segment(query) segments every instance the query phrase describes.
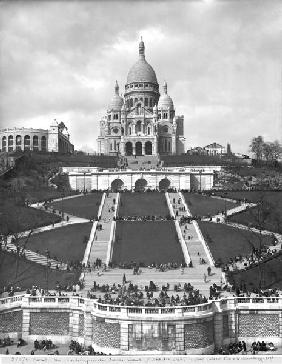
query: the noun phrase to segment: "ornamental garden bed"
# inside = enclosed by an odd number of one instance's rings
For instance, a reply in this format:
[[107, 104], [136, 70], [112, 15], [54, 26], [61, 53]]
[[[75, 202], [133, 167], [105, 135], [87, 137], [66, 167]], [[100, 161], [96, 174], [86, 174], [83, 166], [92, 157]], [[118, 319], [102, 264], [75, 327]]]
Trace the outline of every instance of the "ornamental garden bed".
[[179, 264], [183, 262], [184, 258], [180, 244], [178, 241], [177, 235], [173, 221], [136, 222], [118, 221], [117, 224], [116, 235], [113, 250], [112, 262], [116, 264], [136, 262], [138, 263], [142, 263], [147, 266], [153, 263], [159, 264], [162, 263], [175, 262]]
[[[47, 289], [47, 274], [45, 266], [32, 262], [20, 257], [18, 260], [18, 273], [16, 278], [16, 264], [17, 259], [16, 255], [2, 251], [0, 251], [0, 287], [11, 285], [15, 288], [19, 286], [23, 289], [30, 288], [34, 285], [40, 286], [42, 288]], [[80, 271], [75, 272], [59, 271], [48, 269], [48, 289], [55, 289], [57, 282], [64, 286], [78, 282]]]
[[[46, 256], [46, 249], [49, 251], [50, 257], [54, 259], [61, 260], [67, 263], [73, 261], [82, 261], [87, 242], [89, 238], [90, 232], [92, 227], [92, 223], [80, 223], [78, 224], [74, 224], [51, 230], [35, 234], [30, 237], [26, 245], [26, 249], [34, 251]], [[23, 237], [22, 241], [26, 240]]]
[[164, 217], [169, 215], [169, 211], [164, 193], [156, 192], [137, 192], [133, 193], [129, 192], [125, 192], [120, 194], [120, 200], [118, 212], [118, 216], [147, 216], [149, 215], [162, 216]]
[[210, 249], [212, 255], [215, 261], [220, 259], [223, 264], [228, 262], [229, 258], [233, 258], [240, 255], [245, 256], [251, 253], [253, 246], [258, 249], [260, 246], [260, 238], [262, 245], [271, 245], [272, 241], [272, 237], [258, 234], [251, 231], [236, 228], [219, 223], [203, 222], [199, 221], [199, 226]]
[[214, 198], [197, 193], [184, 192], [183, 195], [190, 211], [193, 216], [205, 216], [214, 215], [226, 210], [233, 208], [239, 205], [238, 204], [220, 199]]
[[[264, 229], [271, 231], [277, 232], [282, 234], [282, 191], [229, 191], [225, 192], [221, 191], [215, 193], [218, 195], [223, 195], [227, 197], [232, 198], [239, 200], [244, 200], [256, 203], [262, 200], [262, 206], [261, 211], [266, 213], [265, 221], [263, 224]], [[243, 224], [248, 226], [259, 227], [259, 209], [255, 207], [249, 210], [233, 215], [230, 219], [230, 221]]]
[[49, 207], [53, 208], [56, 210], [62, 211], [65, 213], [79, 217], [89, 219], [95, 219], [97, 216], [99, 208], [101, 202], [102, 194], [101, 192], [95, 192], [80, 196], [74, 197], [72, 198], [62, 199], [59, 201], [53, 202], [49, 204]]

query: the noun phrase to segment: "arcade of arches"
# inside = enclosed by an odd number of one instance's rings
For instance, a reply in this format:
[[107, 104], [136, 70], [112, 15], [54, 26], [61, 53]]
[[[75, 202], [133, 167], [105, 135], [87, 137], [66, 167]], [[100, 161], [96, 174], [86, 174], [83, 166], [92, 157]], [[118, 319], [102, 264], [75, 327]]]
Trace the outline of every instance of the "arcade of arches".
[[[122, 191], [124, 188], [124, 183], [120, 178], [116, 178], [118, 179], [113, 180], [111, 184], [111, 190], [114, 192]], [[142, 178], [139, 178], [135, 183], [135, 191], [140, 191], [142, 192], [146, 190], [148, 183], [146, 179]], [[159, 182], [158, 186], [160, 191], [167, 191], [170, 187], [170, 183], [169, 179], [165, 178], [164, 178]]]
[[130, 156], [134, 155], [138, 156], [147, 155], [152, 155], [153, 150], [152, 143], [151, 141], [142, 142], [140, 141], [135, 142], [137, 143], [127, 142], [125, 145], [125, 152], [126, 156]]

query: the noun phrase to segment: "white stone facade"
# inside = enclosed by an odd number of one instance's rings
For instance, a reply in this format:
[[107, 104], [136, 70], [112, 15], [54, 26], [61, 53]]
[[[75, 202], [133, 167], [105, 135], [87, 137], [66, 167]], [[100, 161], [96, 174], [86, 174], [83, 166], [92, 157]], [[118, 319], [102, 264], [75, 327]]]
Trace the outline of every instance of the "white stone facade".
[[214, 166], [209, 167], [163, 168], [142, 171], [136, 170], [105, 170], [95, 167], [63, 167], [62, 172], [68, 174], [70, 185], [73, 190], [87, 191], [96, 190], [104, 190], [108, 189], [113, 190], [135, 190], [137, 184], [142, 180], [144, 181], [145, 189], [161, 189], [172, 188], [178, 190], [195, 190], [199, 191], [212, 189], [214, 184], [214, 172], [219, 171], [222, 167]]
[[53, 123], [49, 129], [20, 128], [8, 128], [0, 130], [0, 151], [5, 152], [22, 151], [26, 151], [30, 150], [33, 151], [52, 152], [69, 153], [73, 153], [75, 147], [71, 143], [69, 138], [69, 134], [64, 133], [61, 127], [57, 123]]
[[106, 115], [100, 120], [100, 134], [97, 140], [98, 144], [98, 153], [109, 155], [115, 155], [120, 154], [124, 156], [137, 155], [178, 155], [185, 152], [184, 124], [184, 116], [176, 116], [173, 101], [167, 93], [167, 84], [164, 83], [162, 96], [159, 93], [159, 86], [155, 72], [145, 59], [145, 47], [142, 40], [139, 45], [139, 59], [132, 67], [129, 71], [125, 88], [124, 99], [119, 94], [119, 87], [116, 81], [115, 90], [115, 94], [108, 107]]

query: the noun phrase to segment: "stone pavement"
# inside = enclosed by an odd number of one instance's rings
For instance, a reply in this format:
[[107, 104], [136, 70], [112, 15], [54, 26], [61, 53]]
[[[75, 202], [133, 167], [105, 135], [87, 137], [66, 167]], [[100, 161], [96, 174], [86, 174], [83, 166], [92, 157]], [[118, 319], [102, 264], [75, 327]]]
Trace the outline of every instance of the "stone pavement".
[[[127, 282], [129, 281], [142, 287], [148, 286], [151, 280], [160, 287], [169, 283], [170, 287], [169, 291], [174, 292], [174, 286], [181, 282], [182, 288], [185, 283], [190, 283], [204, 295], [209, 298], [209, 288], [215, 281], [219, 286], [221, 283], [221, 271], [220, 276], [216, 268], [212, 267], [211, 276], [208, 276], [207, 269], [208, 265], [200, 265], [190, 268], [184, 268], [184, 273], [182, 274], [181, 268], [161, 272], [153, 268], [141, 268], [141, 274], [135, 275], [133, 273], [133, 269], [121, 269], [117, 268], [113, 269], [108, 268], [106, 272], [102, 272], [102, 275], [98, 275], [98, 271], [97, 269], [89, 273], [85, 273], [85, 286], [81, 293], [86, 295], [88, 290], [90, 290], [93, 286], [94, 281], [100, 285], [107, 284], [112, 285], [113, 283], [118, 284], [122, 284], [123, 275], [125, 274]], [[204, 273], [207, 277], [206, 282], [204, 282]], [[97, 296], [104, 294], [97, 292]]]
[[98, 258], [102, 260], [102, 262], [106, 262], [107, 254], [108, 250], [108, 246], [110, 238], [111, 227], [114, 215], [115, 215], [114, 200], [117, 200], [117, 193], [108, 193], [108, 197], [107, 195], [102, 209], [101, 218], [98, 224], [102, 224], [102, 230], [96, 229], [89, 257], [89, 262], [91, 266], [96, 260]]

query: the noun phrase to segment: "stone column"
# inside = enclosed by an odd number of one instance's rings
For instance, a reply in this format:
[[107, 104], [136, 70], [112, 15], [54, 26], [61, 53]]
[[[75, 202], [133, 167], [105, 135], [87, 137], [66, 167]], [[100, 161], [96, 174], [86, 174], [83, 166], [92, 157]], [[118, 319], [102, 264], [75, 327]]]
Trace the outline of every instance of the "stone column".
[[82, 312], [76, 311], [72, 311], [72, 315], [70, 315], [70, 333], [71, 339], [77, 339], [79, 336], [79, 314]]
[[29, 303], [28, 301], [28, 297], [23, 297], [22, 302], [22, 338], [27, 341], [30, 334], [30, 308], [28, 307]]
[[84, 337], [85, 345], [91, 345], [92, 343], [92, 329], [93, 331], [92, 322], [91, 308], [89, 304], [90, 303], [92, 302], [87, 302], [86, 305], [89, 306], [85, 312], [84, 315]]
[[185, 350], [184, 335], [184, 322], [177, 322], [176, 325], [176, 348], [177, 354], [184, 354]]
[[176, 143], [176, 139], [175, 135], [172, 135], [171, 142], [171, 152], [174, 156], [177, 152]]
[[142, 142], [142, 155], [145, 155], [145, 142]]
[[214, 316], [214, 339], [215, 347], [218, 348], [222, 346], [223, 340], [223, 322], [222, 313], [216, 312]]
[[132, 142], [133, 151], [133, 155], [136, 155], [136, 151], [135, 142]]
[[229, 325], [229, 334], [230, 342], [234, 342], [238, 336], [236, 321], [236, 316], [238, 313], [236, 314], [236, 311], [232, 311], [230, 312], [229, 313], [228, 321]]
[[120, 336], [121, 334], [120, 341], [120, 349], [123, 351], [128, 351], [129, 349], [128, 329], [128, 322], [124, 321], [121, 321], [120, 324]]

